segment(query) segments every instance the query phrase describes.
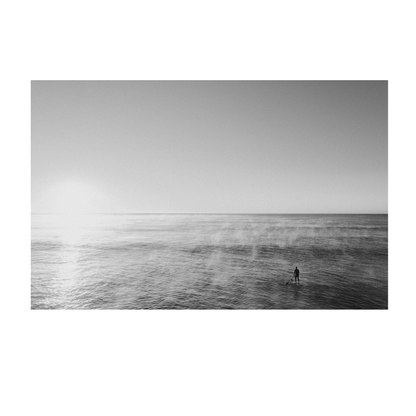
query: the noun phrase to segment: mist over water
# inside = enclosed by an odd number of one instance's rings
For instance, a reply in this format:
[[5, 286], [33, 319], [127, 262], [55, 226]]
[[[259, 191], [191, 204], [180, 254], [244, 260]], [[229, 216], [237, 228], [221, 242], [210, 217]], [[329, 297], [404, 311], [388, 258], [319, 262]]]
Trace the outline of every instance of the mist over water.
[[[32, 217], [32, 282], [31, 301], [33, 309], [295, 309], [386, 309], [388, 304], [388, 280], [387, 275], [388, 253], [388, 215], [126, 215], [87, 215], [74, 217], [58, 215], [33, 215]], [[300, 286], [290, 282], [295, 266], [300, 269]]]

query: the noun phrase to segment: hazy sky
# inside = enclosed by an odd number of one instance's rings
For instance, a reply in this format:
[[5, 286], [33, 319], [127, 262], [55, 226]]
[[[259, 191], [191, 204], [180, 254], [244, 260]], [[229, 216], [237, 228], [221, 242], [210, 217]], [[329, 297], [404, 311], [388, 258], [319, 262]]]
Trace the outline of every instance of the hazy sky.
[[56, 82], [32, 81], [32, 212], [58, 212], [68, 210], [96, 212], [164, 212], [271, 213], [387, 213], [387, 81], [326, 82], [322, 81], [183, 82], [143, 81]]

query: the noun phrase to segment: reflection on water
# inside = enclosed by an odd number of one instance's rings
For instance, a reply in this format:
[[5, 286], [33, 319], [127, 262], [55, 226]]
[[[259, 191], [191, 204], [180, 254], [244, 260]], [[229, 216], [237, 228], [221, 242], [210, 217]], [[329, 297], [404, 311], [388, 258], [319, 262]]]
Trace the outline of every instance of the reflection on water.
[[[32, 308], [104, 309], [113, 308], [226, 309], [387, 308], [387, 215], [83, 215], [73, 216], [51, 215], [32, 215]], [[295, 266], [300, 269], [300, 285], [286, 284], [291, 277]]]

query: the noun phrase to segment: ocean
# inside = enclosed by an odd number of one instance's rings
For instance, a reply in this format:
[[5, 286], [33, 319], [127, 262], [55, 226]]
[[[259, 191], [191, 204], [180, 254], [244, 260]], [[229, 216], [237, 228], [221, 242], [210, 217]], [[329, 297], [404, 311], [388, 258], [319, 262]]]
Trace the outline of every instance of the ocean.
[[[31, 263], [31, 309], [388, 309], [388, 215], [282, 215], [140, 214], [98, 214], [80, 215], [32, 214]], [[300, 285], [295, 284], [292, 279], [295, 266], [300, 270]]]

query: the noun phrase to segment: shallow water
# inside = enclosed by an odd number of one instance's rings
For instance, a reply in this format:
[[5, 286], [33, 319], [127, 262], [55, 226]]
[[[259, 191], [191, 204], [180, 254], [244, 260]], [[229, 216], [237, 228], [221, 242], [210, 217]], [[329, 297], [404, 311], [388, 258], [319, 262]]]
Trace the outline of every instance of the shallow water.
[[[90, 215], [74, 216], [33, 214], [32, 219], [32, 280], [31, 297], [32, 309], [291, 309], [386, 309], [388, 304], [388, 223], [388, 215], [126, 215]], [[289, 281], [296, 265], [300, 271], [300, 286]]]

